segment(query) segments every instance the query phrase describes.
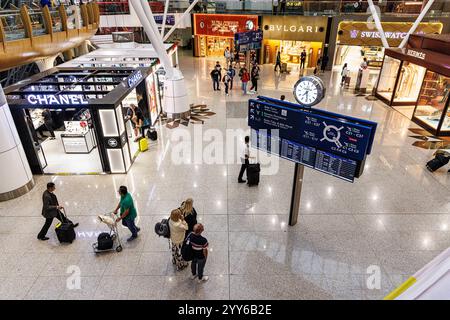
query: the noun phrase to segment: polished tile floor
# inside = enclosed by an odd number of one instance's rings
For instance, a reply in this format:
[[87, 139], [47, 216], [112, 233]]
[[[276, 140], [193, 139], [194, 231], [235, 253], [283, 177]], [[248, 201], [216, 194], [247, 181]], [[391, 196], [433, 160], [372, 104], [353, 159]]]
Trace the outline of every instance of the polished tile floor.
[[[450, 245], [450, 176], [443, 168], [432, 174], [423, 167], [434, 151], [412, 147], [414, 140], [408, 136], [408, 128], [415, 126], [403, 115], [377, 101], [370, 101], [336, 85], [339, 74], [327, 72], [323, 77], [327, 85], [327, 96], [318, 107], [375, 121], [379, 124], [372, 154], [367, 159], [364, 175], [352, 184], [306, 168], [298, 224], [293, 227], [287, 226], [287, 222], [294, 164], [281, 159], [276, 175], [271, 175], [263, 168], [260, 186], [251, 188], [237, 183], [238, 163], [196, 163], [194, 146], [191, 163], [173, 164], [174, 150], [181, 144], [174, 142], [174, 135], [184, 131], [198, 137], [196, 125], [174, 129], [160, 128], [158, 141], [150, 143], [150, 150], [139, 155], [128, 175], [72, 176], [35, 176], [37, 185], [28, 195], [0, 204], [0, 299], [380, 299]], [[188, 279], [189, 271], [176, 272], [171, 264], [167, 241], [154, 235], [154, 224], [165, 217], [187, 197], [192, 197], [210, 244], [210, 254], [206, 267], [210, 280], [200, 285]], [[225, 134], [227, 130], [248, 130], [246, 123], [247, 96], [243, 96], [237, 82], [229, 97], [214, 91], [208, 74], [215, 60], [194, 58], [182, 53], [179, 61], [188, 83], [190, 102], [206, 104], [217, 114], [200, 126], [204, 133], [210, 128]], [[116, 191], [121, 184], [128, 185], [136, 201], [142, 234], [135, 242], [125, 245], [123, 252], [94, 255], [91, 246], [99, 232], [107, 229], [94, 218], [114, 208], [118, 200]], [[41, 195], [48, 180], [56, 182], [58, 196], [72, 219], [80, 223], [77, 240], [72, 245], [60, 245], [51, 228], [48, 242], [37, 241], [36, 236], [43, 222], [41, 215]], [[285, 94], [292, 101], [292, 88], [299, 74], [275, 75], [271, 66], [263, 66], [259, 94], [275, 97]], [[380, 288], [368, 289], [369, 266], [378, 266], [380, 273]], [[80, 275], [80, 289], [73, 289], [73, 279]], [[121, 237], [129, 237], [128, 230], [121, 229]], [[203, 146], [209, 144], [205, 136]]]

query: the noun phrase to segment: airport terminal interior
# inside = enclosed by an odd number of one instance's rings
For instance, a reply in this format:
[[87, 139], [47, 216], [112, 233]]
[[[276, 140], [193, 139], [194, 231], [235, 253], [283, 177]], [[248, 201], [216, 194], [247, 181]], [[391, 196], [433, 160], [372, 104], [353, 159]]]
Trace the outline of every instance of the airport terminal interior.
[[[314, 6], [312, 1], [287, 1], [287, 8], [269, 1], [201, 1], [191, 6], [190, 1], [171, 1], [166, 18], [165, 1], [149, 1], [156, 23], [141, 22], [146, 10], [136, 11], [136, 1], [58, 1], [12, 2], [0, 10], [0, 74], [2, 89], [0, 124], [0, 299], [69, 300], [361, 300], [406, 299], [450, 299], [450, 166], [450, 139], [447, 132], [450, 80], [450, 6], [444, 0], [427, 7], [428, 1], [389, 1], [381, 7], [381, 23], [388, 30], [382, 38], [376, 26], [365, 26], [371, 13], [367, 0], [352, 8], [336, 0]], [[191, 278], [191, 267], [177, 269], [173, 262], [173, 242], [157, 234], [154, 227], [192, 197], [198, 224], [203, 224], [208, 253], [202, 282]], [[291, 126], [280, 129], [280, 139], [327, 155], [340, 166], [352, 164], [358, 168], [320, 169], [292, 156], [271, 153], [254, 141], [255, 129], [274, 129], [274, 121], [264, 121], [262, 127], [254, 127], [252, 107], [257, 101], [270, 107], [262, 117], [279, 108]], [[75, 240], [63, 244], [56, 231], [58, 220], [53, 220], [44, 240], [38, 235], [44, 223], [45, 195], [49, 181], [55, 184], [55, 193], [68, 218], [79, 225], [74, 228]], [[118, 192], [120, 186], [126, 186], [137, 210], [138, 237], [130, 240], [130, 230], [120, 222], [109, 224], [99, 218], [112, 214], [123, 197]], [[314, 106], [301, 105], [303, 96], [298, 94], [303, 81], [313, 81], [323, 96]], [[238, 181], [244, 154], [251, 156], [244, 178], [250, 182], [250, 165], [260, 163], [259, 182], [252, 186]], [[372, 142], [362, 155], [351, 157], [364, 133], [367, 123], [372, 124]], [[326, 121], [322, 140], [305, 144], [306, 126], [320, 126]], [[204, 56], [198, 55], [201, 37], [230, 45], [231, 59], [224, 47], [210, 47]], [[100, 233], [114, 233], [114, 248], [101, 252], [98, 247]], [[399, 46], [423, 9], [428, 12], [420, 23], [421, 33], [408, 34], [409, 40]], [[246, 66], [250, 74], [247, 93], [243, 93], [240, 68]], [[221, 67], [220, 90], [214, 90], [212, 77], [218, 61]], [[28, 15], [32, 15], [30, 30], [10, 27]], [[288, 121], [296, 111], [306, 115], [304, 123]], [[227, 78], [229, 62], [235, 73], [232, 90]], [[281, 43], [285, 46], [278, 69], [276, 51]], [[182, 74], [184, 90], [178, 88], [172, 78]], [[164, 24], [167, 39], [152, 31]], [[365, 62], [367, 52], [376, 52], [376, 62]], [[290, 52], [287, 43], [299, 44], [294, 58]], [[79, 277], [78, 288], [69, 286], [71, 276]], [[360, 19], [352, 28], [337, 30], [343, 20], [349, 26]], [[307, 65], [301, 66], [301, 53], [305, 48]], [[245, 147], [245, 136], [251, 136], [248, 152]], [[257, 91], [250, 89], [254, 78], [258, 83]], [[348, 58], [349, 73], [341, 71]], [[138, 108], [144, 119], [139, 125]], [[299, 167], [303, 176], [296, 183]], [[270, 62], [264, 56], [273, 50]], [[54, 21], [51, 29], [44, 21]], [[290, 19], [298, 16], [294, 27]], [[351, 141], [342, 146], [340, 139]]]

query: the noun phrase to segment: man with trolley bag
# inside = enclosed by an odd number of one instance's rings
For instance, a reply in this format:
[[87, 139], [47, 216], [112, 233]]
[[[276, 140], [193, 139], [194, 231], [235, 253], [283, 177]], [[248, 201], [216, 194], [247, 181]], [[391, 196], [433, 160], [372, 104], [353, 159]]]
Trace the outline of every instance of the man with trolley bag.
[[135, 225], [135, 220], [137, 216], [137, 212], [135, 208], [133, 200], [130, 193], [129, 194], [126, 186], [120, 186], [118, 191], [120, 196], [120, 201], [114, 212], [116, 215], [120, 208], [120, 216], [116, 219], [116, 223], [122, 220], [122, 224], [128, 228], [132, 234], [132, 236], [126, 240], [129, 242], [132, 241], [138, 237], [138, 233], [141, 229]]
[[74, 228], [78, 226], [78, 223], [74, 223], [68, 219], [65, 213], [64, 207], [59, 205], [57, 198], [54, 192], [56, 189], [55, 185], [52, 181], [47, 184], [47, 190], [44, 192], [42, 197], [43, 201], [42, 215], [44, 216], [46, 220], [44, 225], [39, 233], [37, 237], [40, 240], [45, 241], [50, 239], [46, 235], [52, 223], [54, 218], [57, 218], [61, 223], [58, 224], [55, 229], [59, 242], [67, 242], [71, 243], [75, 239], [75, 235]]

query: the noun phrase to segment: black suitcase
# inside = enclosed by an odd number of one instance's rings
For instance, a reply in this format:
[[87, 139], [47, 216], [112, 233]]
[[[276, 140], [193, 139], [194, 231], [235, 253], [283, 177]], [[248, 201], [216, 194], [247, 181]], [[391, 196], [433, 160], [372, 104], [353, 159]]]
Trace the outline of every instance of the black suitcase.
[[447, 151], [438, 150], [435, 154], [435, 158], [427, 162], [426, 166], [429, 171], [433, 172], [445, 165], [449, 163], [450, 159], [450, 153], [446, 152]]
[[260, 176], [260, 164], [258, 163], [254, 164], [249, 164], [247, 168], [247, 181], [249, 186], [257, 185], [259, 184]]
[[[56, 234], [58, 239], [60, 243], [72, 243], [73, 241], [76, 237], [74, 229], [74, 225], [72, 222], [68, 222], [64, 223], [60, 222], [61, 223], [58, 223], [55, 229]], [[63, 214], [60, 210], [59, 214], [61, 215]], [[65, 213], [64, 216], [66, 216]]]
[[97, 249], [100, 250], [109, 250], [113, 248], [113, 244], [114, 244], [113, 240], [110, 234], [105, 232], [99, 235], [97, 239]]
[[151, 129], [147, 131], [147, 136], [150, 140], [155, 141], [157, 140], [157, 132], [158, 131], [154, 130]]

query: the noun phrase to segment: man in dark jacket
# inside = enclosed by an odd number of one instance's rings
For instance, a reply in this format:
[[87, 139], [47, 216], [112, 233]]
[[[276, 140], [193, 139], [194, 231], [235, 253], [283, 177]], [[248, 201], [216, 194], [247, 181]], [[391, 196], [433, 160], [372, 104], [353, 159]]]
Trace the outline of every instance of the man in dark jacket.
[[221, 77], [221, 73], [216, 66], [211, 72], [210, 75], [212, 79], [213, 83], [213, 87], [214, 91], [216, 91], [220, 90], [220, 85], [219, 85]]
[[[42, 215], [44, 216], [46, 220], [44, 225], [38, 235], [37, 238], [44, 241], [50, 239], [46, 235], [52, 223], [54, 218], [56, 218], [63, 223], [72, 222], [63, 214], [59, 211], [64, 209], [64, 207], [59, 205], [57, 198], [54, 192], [56, 190], [55, 185], [52, 181], [47, 184], [47, 190], [44, 192], [42, 197], [43, 201]], [[74, 227], [76, 227], [80, 224], [76, 223], [75, 222]]]

